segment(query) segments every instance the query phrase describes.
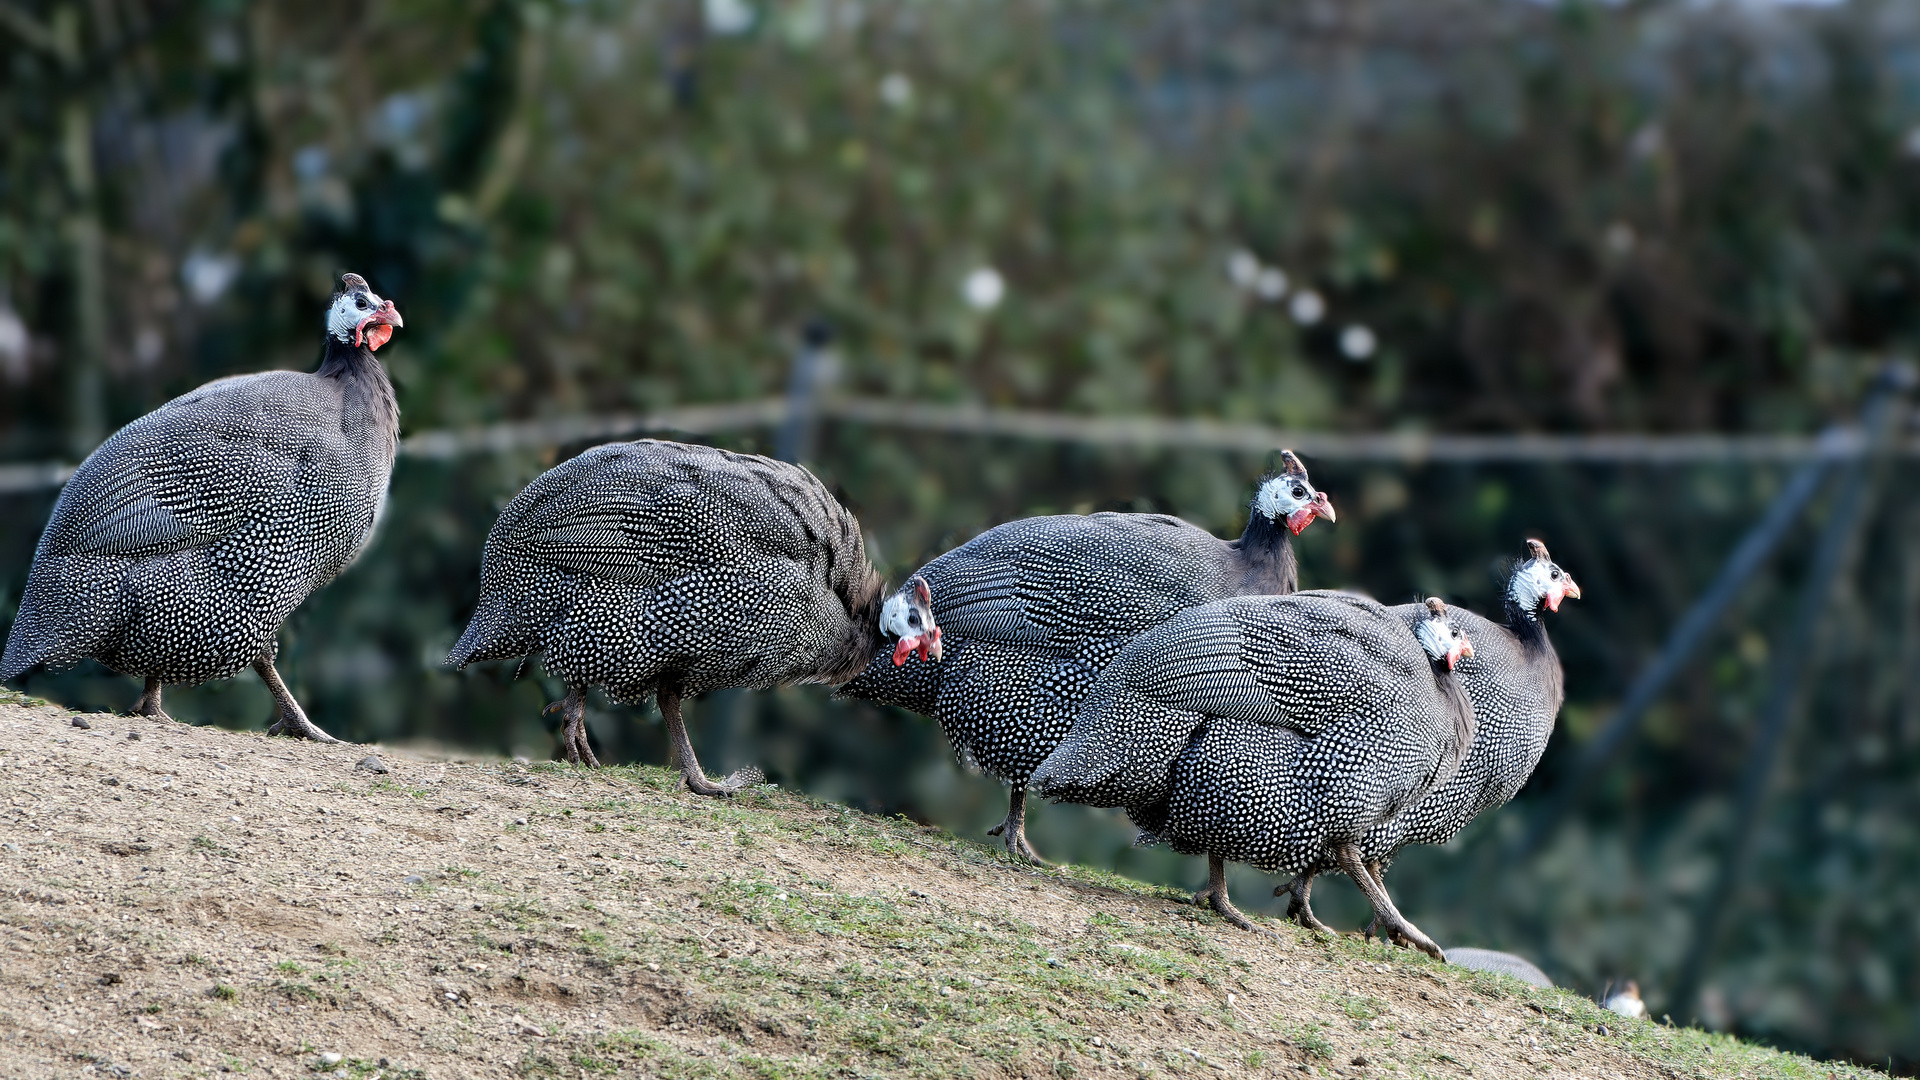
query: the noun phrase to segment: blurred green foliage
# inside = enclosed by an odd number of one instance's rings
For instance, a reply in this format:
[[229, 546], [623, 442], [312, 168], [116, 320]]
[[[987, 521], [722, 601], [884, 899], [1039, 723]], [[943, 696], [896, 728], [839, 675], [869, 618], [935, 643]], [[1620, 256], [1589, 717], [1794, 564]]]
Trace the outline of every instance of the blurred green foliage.
[[[1879, 355], [1913, 347], [1920, 259], [1920, 9], [1890, 0], [1800, 6], [1430, 0], [1153, 4], [1140, 0], [363, 1], [325, 6], [226, 0], [0, 1], [0, 459], [68, 458], [110, 427], [218, 374], [312, 363], [321, 304], [342, 270], [361, 272], [408, 317], [383, 355], [400, 386], [407, 430], [778, 394], [800, 325], [822, 317], [835, 327], [838, 390], [896, 399], [1093, 413], [1205, 416], [1309, 429], [1811, 432], [1850, 415]], [[1446, 849], [1409, 852], [1392, 873], [1401, 906], [1442, 942], [1515, 948], [1582, 989], [1637, 977], [1656, 1011], [1693, 1012], [1663, 998], [1723, 849], [1730, 803], [1806, 553], [1790, 543], [1562, 834], [1534, 861], [1513, 865], [1506, 845], [1782, 480], [1782, 467], [1377, 467], [1309, 461], [1342, 517], [1301, 537], [1306, 585], [1357, 585], [1391, 600], [1435, 592], [1487, 613], [1522, 535], [1541, 535], [1586, 590], [1552, 628], [1570, 673], [1563, 725], [1530, 792]], [[1908, 908], [1920, 865], [1920, 533], [1904, 463], [1882, 482], [1866, 546], [1823, 626], [1808, 710], [1795, 726], [1701, 1017], [1806, 1049], [1909, 1064], [1920, 1054], [1920, 931]], [[377, 544], [288, 625], [283, 670], [317, 722], [357, 739], [426, 739], [544, 756], [552, 749], [538, 665], [451, 675], [438, 666], [473, 601], [480, 545], [495, 509], [568, 447], [550, 453], [402, 462]], [[1088, 448], [841, 426], [823, 431], [813, 463], [869, 526], [875, 556], [895, 577], [999, 520], [1113, 507], [1172, 511], [1230, 535], [1265, 460], [1249, 455]], [[689, 713], [710, 768], [757, 762], [783, 784], [973, 830], [998, 821], [1001, 792], [957, 769], [933, 725], [810, 689], [702, 700]], [[1130, 840], [1112, 815], [1041, 806], [1033, 832], [1042, 852], [1191, 884], [1200, 868]], [[51, 493], [0, 500], [0, 620], [11, 614]], [[246, 678], [170, 697], [176, 716], [258, 728], [269, 714], [265, 692]], [[664, 759], [658, 723], [598, 704], [591, 728], [614, 760]], [[29, 688], [73, 705], [126, 706], [129, 683], [88, 668]], [[1323, 914], [1358, 925], [1358, 895], [1329, 881]], [[966, 281], [990, 268], [1005, 285], [997, 306], [968, 302]], [[1246, 873], [1237, 895], [1258, 907], [1271, 884]], [[720, 442], [766, 451], [769, 432], [733, 432]]]

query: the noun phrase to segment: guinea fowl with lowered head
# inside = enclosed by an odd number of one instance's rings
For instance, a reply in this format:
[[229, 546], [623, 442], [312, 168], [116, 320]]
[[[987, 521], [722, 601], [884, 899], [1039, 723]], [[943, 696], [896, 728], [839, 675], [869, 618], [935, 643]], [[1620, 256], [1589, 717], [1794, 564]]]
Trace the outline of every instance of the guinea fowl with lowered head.
[[[1453, 621], [1475, 644], [1474, 656], [1460, 664], [1455, 674], [1474, 707], [1476, 729], [1472, 744], [1454, 776], [1408, 810], [1370, 830], [1359, 844], [1368, 873], [1382, 886], [1385, 869], [1402, 848], [1410, 844], [1444, 845], [1481, 814], [1508, 802], [1525, 784], [1544, 752], [1565, 695], [1562, 668], [1539, 614], [1541, 606], [1556, 613], [1563, 600], [1582, 597], [1577, 583], [1552, 560], [1543, 542], [1527, 540], [1527, 556], [1515, 564], [1504, 595], [1505, 625], [1497, 624], [1463, 609], [1453, 609]], [[1311, 911], [1310, 894], [1314, 874], [1342, 868], [1330, 860], [1304, 870], [1274, 894], [1290, 893], [1288, 916], [1313, 929], [1331, 932]], [[1420, 617], [1419, 605], [1404, 605], [1394, 610], [1410, 622]]]
[[1009, 854], [1040, 863], [1024, 832], [1027, 779], [1067, 733], [1092, 683], [1128, 640], [1189, 608], [1236, 595], [1292, 593], [1297, 587], [1297, 565], [1290, 538], [1319, 517], [1336, 520], [1327, 496], [1315, 490], [1297, 456], [1282, 450], [1284, 471], [1263, 481], [1254, 496], [1242, 537], [1229, 542], [1176, 517], [1158, 514], [1104, 513], [1027, 518], [992, 528], [916, 571], [931, 585], [948, 655], [941, 665], [871, 665], [839, 693], [907, 708], [937, 719], [961, 759], [1011, 784], [1007, 818], [989, 834], [1003, 835]]
[[59, 670], [89, 658], [146, 683], [135, 713], [164, 720], [162, 688], [230, 677], [251, 664], [276, 700], [278, 717], [269, 732], [335, 742], [308, 719], [275, 668], [278, 629], [305, 597], [340, 573], [366, 545], [381, 509], [397, 451], [398, 411], [392, 387], [374, 353], [403, 322], [392, 302], [375, 295], [360, 276], [346, 273], [328, 308], [324, 355], [315, 373], [276, 371], [219, 379], [168, 403], [119, 430], [86, 458], [64, 488], [40, 539], [0, 667], [0, 682], [39, 669]]
[[[1357, 866], [1359, 839], [1448, 779], [1473, 738], [1473, 713], [1450, 669], [1473, 648], [1449, 623], [1444, 603], [1430, 599], [1427, 618], [1411, 628], [1391, 610], [1360, 594], [1315, 591], [1280, 597], [1239, 597], [1191, 609], [1129, 643], [1092, 689], [1071, 732], [1031, 778], [1042, 796], [1091, 805], [1124, 807], [1143, 832], [1183, 853], [1209, 855], [1209, 886], [1198, 896], [1235, 925], [1254, 928], [1227, 897], [1224, 861], [1246, 862], [1268, 872], [1292, 872], [1328, 857]], [[1395, 928], [1437, 957], [1439, 949], [1394, 910], [1383, 890], [1368, 890], [1369, 898]]]
[[938, 661], [943, 650], [927, 583], [916, 576], [891, 595], [867, 559], [858, 522], [807, 469], [763, 457], [667, 441], [645, 440], [597, 447], [536, 477], [503, 511], [486, 539], [479, 604], [447, 661], [452, 667], [541, 653], [548, 672], [566, 682], [568, 695], [550, 707], [564, 714], [563, 742], [569, 760], [597, 765], [584, 724], [584, 692], [595, 685], [626, 704], [657, 698], [678, 765], [693, 792], [729, 795], [761, 777], [757, 769], [742, 769], [716, 784], [700, 768], [682, 717], [682, 698], [725, 688], [763, 689], [803, 682], [842, 684], [873, 662], [901, 664], [916, 650], [924, 662]]

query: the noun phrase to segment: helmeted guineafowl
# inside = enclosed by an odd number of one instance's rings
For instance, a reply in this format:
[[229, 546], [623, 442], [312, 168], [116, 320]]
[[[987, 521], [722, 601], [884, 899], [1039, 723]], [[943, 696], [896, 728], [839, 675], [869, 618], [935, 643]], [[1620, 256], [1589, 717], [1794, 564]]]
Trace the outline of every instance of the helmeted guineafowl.
[[926, 581], [913, 577], [891, 596], [867, 559], [858, 521], [805, 468], [759, 456], [667, 441], [643, 440], [599, 446], [538, 476], [504, 509], [485, 542], [480, 598], [468, 627], [446, 660], [452, 667], [542, 653], [547, 671], [565, 682], [569, 694], [553, 706], [564, 714], [563, 742], [570, 760], [597, 765], [584, 725], [584, 691], [601, 685], [615, 701], [638, 704], [656, 695], [685, 782], [701, 795], [729, 794], [759, 779], [758, 770], [743, 769], [718, 784], [704, 776], [680, 714], [682, 698], [728, 687], [762, 689], [801, 682], [842, 683], [891, 651], [895, 664], [917, 649], [924, 660], [938, 660], [942, 647]]
[[[1538, 614], [1542, 604], [1555, 613], [1564, 598], [1581, 598], [1577, 583], [1553, 561], [1541, 541], [1527, 540], [1527, 557], [1515, 564], [1504, 595], [1505, 626], [1459, 608], [1453, 610], [1453, 622], [1474, 642], [1475, 654], [1456, 668], [1456, 675], [1474, 706], [1477, 726], [1473, 743], [1457, 772], [1415, 806], [1371, 830], [1360, 844], [1363, 861], [1378, 882], [1398, 851], [1407, 844], [1445, 844], [1482, 813], [1507, 803], [1527, 781], [1544, 751], [1564, 697], [1562, 668]], [[1330, 932], [1311, 912], [1310, 891], [1314, 874], [1339, 868], [1327, 860], [1302, 872], [1275, 893], [1291, 892], [1288, 915], [1307, 927]], [[1419, 617], [1418, 604], [1394, 609], [1410, 620]]]
[[0, 681], [41, 668], [58, 670], [88, 658], [146, 681], [136, 714], [165, 719], [161, 697], [164, 684], [197, 684], [254, 667], [276, 700], [278, 717], [270, 732], [334, 741], [306, 717], [275, 669], [278, 629], [305, 597], [345, 569], [373, 534], [397, 452], [398, 412], [392, 387], [374, 353], [403, 322], [392, 303], [374, 294], [360, 276], [346, 273], [328, 308], [324, 355], [316, 373], [277, 371], [219, 379], [170, 402], [119, 430], [85, 459], [61, 493], [36, 550], [24, 595], [0, 665]]
[[1455, 947], [1444, 949], [1446, 963], [1474, 970], [1506, 975], [1540, 988], [1553, 988], [1554, 983], [1539, 967], [1523, 957], [1502, 951], [1468, 947]]
[[1024, 835], [1027, 779], [1071, 728], [1088, 687], [1127, 641], [1187, 608], [1240, 594], [1289, 594], [1297, 588], [1297, 565], [1290, 539], [1318, 517], [1336, 520], [1328, 498], [1313, 488], [1301, 463], [1291, 451], [1281, 451], [1285, 470], [1264, 480], [1253, 497], [1244, 534], [1230, 543], [1175, 516], [1133, 513], [1045, 516], [1002, 523], [918, 570], [931, 585], [948, 655], [941, 665], [871, 666], [839, 693], [907, 708], [937, 719], [961, 759], [1011, 784], [1008, 815], [990, 834], [1003, 835], [1010, 855], [1041, 862]]
[[[1129, 643], [1096, 683], [1070, 733], [1031, 778], [1040, 795], [1093, 805], [1123, 807], [1144, 832], [1184, 853], [1209, 855], [1209, 884], [1200, 896], [1236, 925], [1253, 928], [1227, 898], [1223, 861], [1244, 861], [1269, 872], [1293, 872], [1333, 855], [1344, 865], [1359, 858], [1357, 843], [1370, 829], [1408, 807], [1450, 776], [1472, 740], [1473, 715], [1450, 665], [1472, 648], [1448, 622], [1444, 605], [1434, 599], [1427, 618], [1412, 630], [1396, 613], [1365, 596], [1340, 592], [1306, 592], [1284, 597], [1239, 597], [1191, 609]], [[1368, 894], [1392, 926], [1436, 956], [1439, 950], [1395, 911], [1382, 889]]]

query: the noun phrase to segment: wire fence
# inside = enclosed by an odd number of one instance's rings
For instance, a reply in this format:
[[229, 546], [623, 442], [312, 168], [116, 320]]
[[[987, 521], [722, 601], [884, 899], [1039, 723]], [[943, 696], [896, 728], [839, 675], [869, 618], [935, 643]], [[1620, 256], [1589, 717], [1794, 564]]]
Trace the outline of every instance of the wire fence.
[[[1264, 453], [1286, 446], [1307, 457], [1331, 461], [1392, 463], [1689, 465], [1694, 464], [1774, 464], [1859, 458], [1866, 442], [1857, 428], [1834, 428], [1820, 435], [1482, 434], [1309, 432], [1214, 420], [1149, 417], [1097, 417], [1058, 413], [927, 404], [879, 398], [833, 397], [817, 401], [802, 419], [914, 430], [930, 433], [1149, 449], [1171, 447]], [[791, 418], [788, 398], [768, 398], [750, 401], [688, 406], [654, 412], [586, 415], [423, 432], [405, 439], [402, 456], [432, 460], [540, 449], [651, 432], [703, 434], [780, 426]], [[0, 496], [58, 488], [70, 477], [75, 466], [60, 462], [0, 464]], [[1920, 458], [1920, 439], [1906, 438], [1889, 449], [1899, 457]]]

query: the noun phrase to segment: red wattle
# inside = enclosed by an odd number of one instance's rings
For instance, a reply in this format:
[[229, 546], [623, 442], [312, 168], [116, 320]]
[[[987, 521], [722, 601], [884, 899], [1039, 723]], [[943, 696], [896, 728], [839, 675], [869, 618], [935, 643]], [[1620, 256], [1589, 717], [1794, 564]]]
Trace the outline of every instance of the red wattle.
[[913, 637], [903, 637], [896, 645], [893, 655], [893, 663], [896, 667], [902, 666], [913, 653], [917, 639]]
[[392, 337], [393, 329], [390, 325], [383, 323], [372, 325], [366, 332], [367, 343], [370, 349], [376, 351]]

